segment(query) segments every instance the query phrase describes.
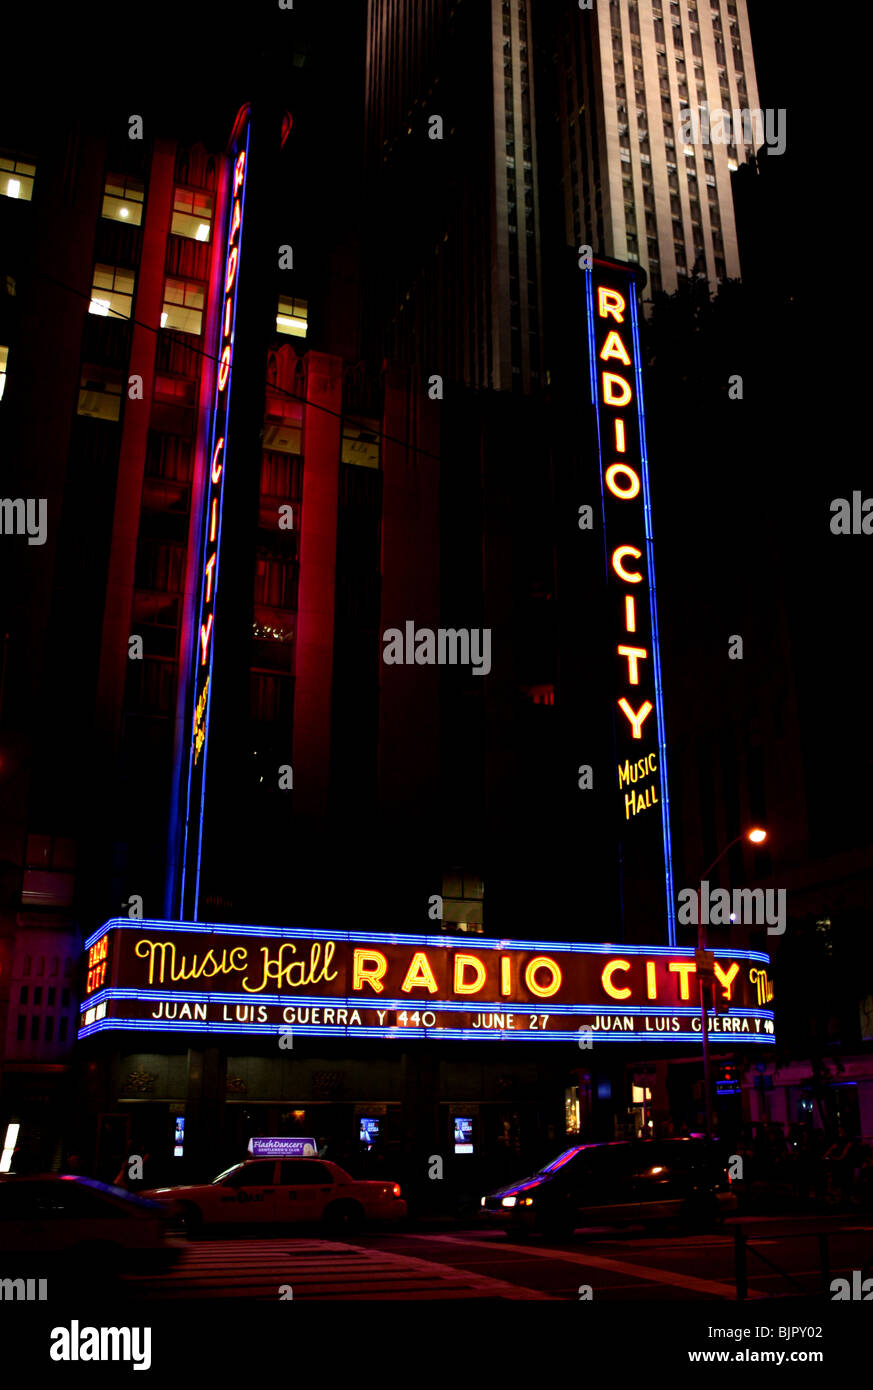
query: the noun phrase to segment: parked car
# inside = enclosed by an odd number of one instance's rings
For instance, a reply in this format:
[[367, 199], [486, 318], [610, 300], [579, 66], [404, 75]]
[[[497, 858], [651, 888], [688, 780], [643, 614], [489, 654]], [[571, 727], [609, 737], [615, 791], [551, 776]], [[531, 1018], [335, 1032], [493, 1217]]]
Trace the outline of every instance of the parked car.
[[78, 1175], [45, 1174], [29, 1176], [0, 1175], [0, 1276], [11, 1277], [26, 1269], [48, 1278], [53, 1274], [111, 1281], [118, 1273], [167, 1268], [178, 1256], [179, 1251], [168, 1239], [167, 1213], [160, 1205], [98, 1181]]
[[565, 1151], [538, 1173], [481, 1198], [481, 1218], [517, 1234], [536, 1231], [551, 1237], [565, 1237], [582, 1225], [618, 1225], [677, 1220], [689, 1224], [704, 1225], [717, 1222], [726, 1212], [736, 1210], [737, 1200], [730, 1186], [726, 1155], [720, 1151], [718, 1141], [692, 1137], [579, 1145]]
[[236, 1164], [207, 1184], [159, 1188], [143, 1195], [169, 1205], [170, 1210], [181, 1217], [189, 1234], [196, 1234], [205, 1226], [320, 1224], [335, 1233], [350, 1233], [366, 1221], [398, 1221], [406, 1216], [407, 1205], [396, 1182], [377, 1180], [356, 1180], [336, 1164], [327, 1160], [303, 1159], [254, 1159]]

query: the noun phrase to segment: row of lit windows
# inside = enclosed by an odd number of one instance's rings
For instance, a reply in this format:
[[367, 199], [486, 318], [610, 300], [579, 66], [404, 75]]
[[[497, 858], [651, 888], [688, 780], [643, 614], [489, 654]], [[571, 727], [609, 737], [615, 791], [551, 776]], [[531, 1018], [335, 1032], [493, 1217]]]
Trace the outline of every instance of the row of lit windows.
[[[168, 277], [165, 282], [160, 324], [163, 329], [200, 336], [202, 327], [202, 316], [205, 300], [205, 287], [201, 283]], [[93, 315], [126, 319], [130, 318], [135, 284], [134, 270], [97, 263], [94, 270], [89, 311]], [[276, 320], [276, 332], [301, 337], [307, 336], [308, 306], [305, 300], [281, 295], [279, 299]]]

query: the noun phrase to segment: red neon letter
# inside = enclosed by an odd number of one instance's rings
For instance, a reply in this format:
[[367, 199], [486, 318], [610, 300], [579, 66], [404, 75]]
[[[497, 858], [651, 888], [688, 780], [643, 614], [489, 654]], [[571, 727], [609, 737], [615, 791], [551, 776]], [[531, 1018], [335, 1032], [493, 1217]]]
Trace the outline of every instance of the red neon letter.
[[617, 650], [619, 655], [627, 657], [629, 668], [629, 683], [633, 685], [639, 684], [638, 660], [647, 658], [647, 653], [646, 649], [627, 646], [619, 646]]
[[213, 615], [210, 613], [207, 625], [201, 624], [200, 637], [202, 653], [201, 664], [206, 664], [208, 647], [213, 623]]
[[649, 700], [645, 701], [638, 712], [634, 712], [627, 700], [623, 697], [618, 700], [619, 707], [631, 723], [633, 739], [638, 739], [642, 738], [642, 726], [654, 707]]
[[234, 282], [236, 272], [238, 256], [238, 247], [234, 246], [231, 250], [229, 255], [225, 289], [226, 295], [230, 291]]
[[234, 176], [233, 193], [235, 195], [241, 186], [243, 179], [243, 174], [245, 163], [245, 151], [241, 151], [236, 160]]
[[205, 602], [207, 603], [211, 601], [212, 579], [212, 575], [217, 559], [217, 552], [214, 551], [206, 565], [204, 572], [207, 584], [206, 587]]
[[214, 542], [216, 538], [217, 528], [218, 504], [218, 498], [213, 498], [211, 513], [211, 519], [210, 534], [209, 538], [210, 542]]
[[239, 199], [235, 199], [233, 208], [232, 223], [228, 239], [229, 244], [233, 243], [234, 237], [236, 232], [239, 228], [241, 223], [241, 207]]
[[219, 392], [223, 392], [227, 384], [230, 370], [230, 359], [231, 351], [230, 344], [227, 344], [223, 350], [220, 362], [218, 380], [218, 386]]
[[217, 441], [215, 447], [212, 460], [211, 473], [211, 482], [214, 484], [218, 482], [224, 465], [218, 465], [216, 472], [216, 466], [218, 457], [224, 446], [224, 437], [222, 436]]

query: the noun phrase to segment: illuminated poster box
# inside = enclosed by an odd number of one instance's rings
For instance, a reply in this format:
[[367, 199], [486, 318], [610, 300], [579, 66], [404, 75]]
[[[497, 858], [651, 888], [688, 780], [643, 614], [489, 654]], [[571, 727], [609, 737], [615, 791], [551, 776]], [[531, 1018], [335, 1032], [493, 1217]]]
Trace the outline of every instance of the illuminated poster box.
[[[682, 948], [478, 939], [472, 944], [443, 937], [129, 920], [111, 919], [85, 943], [86, 954], [97, 940], [107, 937], [108, 982], [82, 1003], [79, 1038], [104, 1030], [280, 1034], [289, 1030], [307, 1034], [380, 1038], [544, 1038], [579, 1041], [582, 1030], [595, 1041], [700, 1041], [700, 1018], [694, 949]], [[710, 1019], [710, 1032], [761, 1044], [775, 1042], [768, 957], [760, 952], [715, 950], [715, 989], [718, 1007]]]

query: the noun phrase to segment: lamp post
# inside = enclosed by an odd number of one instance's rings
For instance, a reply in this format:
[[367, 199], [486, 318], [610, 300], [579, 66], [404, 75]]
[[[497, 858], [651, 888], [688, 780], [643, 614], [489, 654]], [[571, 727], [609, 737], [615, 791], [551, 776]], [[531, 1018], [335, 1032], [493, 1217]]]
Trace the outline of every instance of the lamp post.
[[[704, 1083], [705, 1132], [707, 1140], [712, 1140], [711, 1077], [706, 1005], [705, 1000], [705, 976], [712, 977], [712, 963], [706, 947], [705, 925], [702, 921], [700, 906], [700, 896], [698, 896], [697, 918], [698, 940], [696, 955], [700, 993]], [[735, 837], [716, 857], [701, 875], [701, 887], [711, 871], [737, 843], [746, 838], [754, 844], [762, 844], [767, 837], [766, 829], [754, 828]]]

